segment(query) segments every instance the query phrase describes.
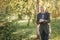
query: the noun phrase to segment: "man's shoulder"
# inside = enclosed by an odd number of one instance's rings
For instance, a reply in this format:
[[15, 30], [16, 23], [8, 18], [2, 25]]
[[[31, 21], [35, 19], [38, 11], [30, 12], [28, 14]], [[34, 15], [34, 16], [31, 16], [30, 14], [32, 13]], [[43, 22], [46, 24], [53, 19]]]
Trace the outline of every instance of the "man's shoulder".
[[48, 12], [44, 12], [48, 15], [50, 15], [50, 13]]
[[40, 13], [36, 14], [38, 15], [42, 14]]

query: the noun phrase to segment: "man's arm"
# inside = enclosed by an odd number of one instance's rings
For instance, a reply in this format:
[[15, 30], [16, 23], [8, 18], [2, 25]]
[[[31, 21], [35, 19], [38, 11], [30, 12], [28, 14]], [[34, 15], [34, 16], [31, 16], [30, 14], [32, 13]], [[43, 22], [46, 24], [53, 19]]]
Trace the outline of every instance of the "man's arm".
[[36, 23], [39, 24], [39, 14], [37, 14]]
[[50, 13], [48, 13], [47, 18], [48, 19], [44, 21], [47, 22], [49, 26], [49, 31], [51, 34], [51, 29], [50, 18]]
[[47, 14], [47, 20], [46, 18], [45, 22], [50, 23], [50, 13]]

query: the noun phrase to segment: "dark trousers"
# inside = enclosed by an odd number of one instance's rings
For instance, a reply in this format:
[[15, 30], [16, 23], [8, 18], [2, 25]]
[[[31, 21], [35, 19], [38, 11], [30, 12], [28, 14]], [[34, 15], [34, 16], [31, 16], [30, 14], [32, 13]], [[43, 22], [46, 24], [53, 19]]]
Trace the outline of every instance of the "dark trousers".
[[49, 40], [49, 25], [47, 24], [41, 24], [40, 27], [40, 32], [41, 40]]
[[43, 31], [40, 35], [41, 35], [41, 40], [49, 40], [49, 33], [47, 33]]

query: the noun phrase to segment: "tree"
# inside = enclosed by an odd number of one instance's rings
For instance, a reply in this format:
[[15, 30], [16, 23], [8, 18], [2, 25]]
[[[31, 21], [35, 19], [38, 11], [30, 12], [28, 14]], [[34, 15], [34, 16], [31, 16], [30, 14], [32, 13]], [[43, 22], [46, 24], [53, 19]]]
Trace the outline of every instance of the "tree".
[[[36, 13], [39, 13], [39, 0], [37, 0], [36, 9], [37, 7]], [[37, 32], [38, 30], [37, 37], [39, 40], [40, 38], [38, 27], [37, 28]], [[37, 14], [36, 15], [37, 17]]]

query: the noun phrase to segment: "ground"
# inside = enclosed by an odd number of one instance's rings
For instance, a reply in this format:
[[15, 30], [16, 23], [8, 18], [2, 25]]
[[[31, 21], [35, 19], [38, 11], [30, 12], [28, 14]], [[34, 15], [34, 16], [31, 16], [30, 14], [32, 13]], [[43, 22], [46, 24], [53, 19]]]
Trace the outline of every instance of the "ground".
[[[28, 27], [26, 22], [24, 23], [18, 23], [19, 26], [15, 27], [17, 28], [16, 32], [13, 32], [13, 34], [15, 34], [17, 38], [20, 38], [22, 40], [37, 40], [36, 37], [37, 32], [36, 31], [36, 25], [32, 23], [30, 23], [30, 27], [29, 25]], [[56, 22], [52, 20], [51, 22], [51, 26], [52, 30], [50, 37], [50, 40], [60, 40], [59, 36], [60, 38], [60, 28], [59, 24], [60, 26], [60, 21], [58, 19]]]

